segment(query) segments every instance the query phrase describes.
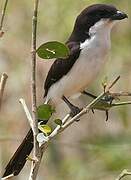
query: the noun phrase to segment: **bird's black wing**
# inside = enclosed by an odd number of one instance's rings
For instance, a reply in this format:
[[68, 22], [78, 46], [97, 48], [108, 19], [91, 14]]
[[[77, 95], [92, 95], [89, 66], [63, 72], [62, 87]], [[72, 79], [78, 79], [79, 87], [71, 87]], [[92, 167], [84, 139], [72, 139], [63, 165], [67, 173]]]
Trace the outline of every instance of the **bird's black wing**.
[[69, 72], [75, 62], [78, 58], [80, 53], [80, 43], [76, 42], [70, 42], [66, 44], [69, 48], [70, 49], [70, 53], [68, 57], [69, 58], [64, 59], [60, 58], [56, 59], [55, 61], [52, 65], [50, 69], [46, 78], [46, 80], [44, 86], [45, 92], [44, 97], [46, 96], [50, 87], [56, 82]]

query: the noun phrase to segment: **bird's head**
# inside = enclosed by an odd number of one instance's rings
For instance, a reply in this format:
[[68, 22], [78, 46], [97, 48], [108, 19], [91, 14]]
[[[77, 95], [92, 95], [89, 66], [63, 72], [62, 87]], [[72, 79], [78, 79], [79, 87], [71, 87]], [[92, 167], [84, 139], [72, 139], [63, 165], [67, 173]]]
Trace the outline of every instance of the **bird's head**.
[[74, 31], [80, 35], [82, 35], [84, 39], [84, 36], [91, 36], [89, 35], [93, 32], [96, 32], [102, 29], [106, 28], [111, 29], [115, 23], [115, 22], [119, 22], [117, 21], [124, 19], [128, 17], [124, 12], [122, 12], [112, 5], [102, 4], [96, 4], [92, 5], [83, 10], [78, 16], [75, 23], [74, 30]]

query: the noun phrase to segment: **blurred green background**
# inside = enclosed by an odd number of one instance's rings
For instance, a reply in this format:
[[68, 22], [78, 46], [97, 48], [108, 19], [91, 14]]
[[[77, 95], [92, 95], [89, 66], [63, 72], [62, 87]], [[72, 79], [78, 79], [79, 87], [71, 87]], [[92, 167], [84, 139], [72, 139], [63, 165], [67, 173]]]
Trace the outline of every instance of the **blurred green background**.
[[[41, 165], [38, 180], [44, 180], [114, 180], [121, 171], [126, 168], [131, 170], [131, 106], [129, 106], [112, 109], [109, 115], [109, 121], [105, 123], [105, 113], [97, 111], [94, 116], [91, 112], [89, 115], [84, 116], [82, 121], [77, 123], [68, 129], [56, 139], [52, 143], [43, 158], [43, 162]], [[28, 105], [30, 108], [30, 63], [31, 57], [30, 53], [31, 35], [31, 21], [33, 10], [33, 0], [29, 1], [25, 0], [12, 0], [14, 1], [9, 1], [4, 25], [5, 34], [3, 38], [0, 39], [0, 73], [6, 72], [9, 76], [5, 92], [3, 105], [0, 115], [0, 175], [2, 172], [6, 164], [28, 130], [28, 123], [24, 113], [18, 101], [21, 96], [25, 98]], [[57, 40], [63, 42], [65, 42], [72, 30], [75, 19], [81, 10], [94, 3], [106, 3], [115, 5], [129, 15], [129, 19], [124, 20], [114, 27], [112, 35], [112, 47], [109, 60], [98, 78], [88, 90], [98, 95], [102, 90], [101, 82], [106, 75], [110, 81], [117, 76], [121, 74], [121, 79], [113, 89], [116, 91], [131, 91], [131, 5], [131, 0], [51, 0], [53, 1], [45, 0], [44, 1], [40, 1], [38, 22], [37, 45], [50, 40]], [[42, 102], [43, 92], [43, 80], [45, 77], [51, 62], [43, 62], [38, 57], [38, 104]], [[32, 163], [28, 162], [19, 176], [12, 179], [19, 180], [28, 179], [30, 164]], [[82, 107], [91, 100], [82, 95], [75, 103]], [[0, 0], [0, 13], [3, 7], [3, 0]], [[59, 112], [61, 108], [65, 105], [61, 105], [58, 109]], [[63, 112], [58, 115], [63, 117]], [[131, 176], [124, 179], [131, 179]]]

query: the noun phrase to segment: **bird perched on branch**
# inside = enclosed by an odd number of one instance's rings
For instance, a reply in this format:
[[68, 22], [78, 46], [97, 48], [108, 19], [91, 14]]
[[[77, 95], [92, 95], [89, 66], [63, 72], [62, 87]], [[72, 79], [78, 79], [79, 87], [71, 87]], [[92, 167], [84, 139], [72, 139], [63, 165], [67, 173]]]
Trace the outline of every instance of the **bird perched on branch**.
[[[70, 53], [68, 59], [56, 59], [52, 65], [49, 71], [44, 85], [45, 93], [44, 98], [45, 96], [45, 103], [50, 103], [55, 105], [60, 103], [62, 100], [68, 105], [71, 110], [71, 115], [73, 116], [77, 114], [80, 110], [80, 109], [72, 104], [67, 98], [77, 93], [82, 93], [93, 81], [97, 77], [98, 73], [102, 70], [104, 65], [106, 61], [106, 58], [111, 46], [110, 37], [110, 33], [113, 26], [120, 20], [127, 18], [126, 14], [120, 11], [115, 7], [111, 5], [103, 4], [95, 4], [86, 8], [80, 13], [76, 19], [74, 27], [72, 32], [66, 43], [70, 50]], [[26, 161], [27, 156], [29, 155], [32, 150], [33, 146], [33, 134], [31, 129], [9, 162], [5, 169], [6, 169], [4, 173], [3, 177], [13, 174], [15, 176], [19, 174], [24, 165]]]

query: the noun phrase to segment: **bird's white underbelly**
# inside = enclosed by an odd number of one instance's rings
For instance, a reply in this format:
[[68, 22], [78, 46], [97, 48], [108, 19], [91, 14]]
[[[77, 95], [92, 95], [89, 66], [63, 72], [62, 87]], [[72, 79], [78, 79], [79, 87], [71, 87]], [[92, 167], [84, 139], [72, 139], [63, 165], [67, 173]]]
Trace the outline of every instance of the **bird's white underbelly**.
[[96, 77], [99, 72], [103, 67], [108, 51], [109, 47], [104, 44], [102, 44], [102, 45], [96, 42], [95, 43], [95, 47], [93, 41], [88, 47], [88, 43], [87, 41], [87, 46], [85, 42], [85, 47], [83, 44], [82, 47], [81, 52], [79, 57], [69, 72], [64, 76], [56, 83], [50, 87], [49, 92], [48, 90], [47, 100], [47, 102], [50, 98], [55, 104], [59, 102], [60, 98], [64, 95], [67, 97], [71, 96], [77, 93], [82, 91], [87, 87], [90, 85], [90, 84]]
[[66, 87], [64, 87], [64, 91], [63, 91], [65, 96], [71, 96], [71, 95], [84, 90], [85, 88], [89, 86], [90, 83], [94, 80], [101, 69], [102, 68], [106, 58], [107, 52], [99, 51], [99, 50], [94, 53], [89, 54], [87, 50], [82, 50], [81, 54], [79, 58], [67, 76], [63, 77], [63, 81], [61, 85], [64, 86], [65, 86], [66, 83]]

